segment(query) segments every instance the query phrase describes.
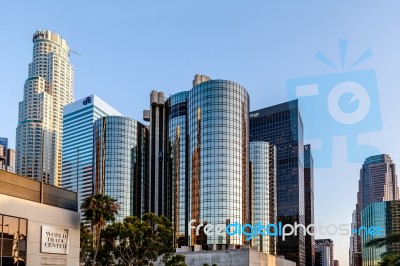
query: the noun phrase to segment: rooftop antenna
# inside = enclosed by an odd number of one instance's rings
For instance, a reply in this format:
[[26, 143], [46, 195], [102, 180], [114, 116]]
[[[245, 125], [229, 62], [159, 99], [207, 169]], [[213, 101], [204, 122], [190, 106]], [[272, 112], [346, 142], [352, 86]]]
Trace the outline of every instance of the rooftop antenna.
[[75, 51], [71, 50], [69, 51], [77, 55], [82, 56], [82, 55]]

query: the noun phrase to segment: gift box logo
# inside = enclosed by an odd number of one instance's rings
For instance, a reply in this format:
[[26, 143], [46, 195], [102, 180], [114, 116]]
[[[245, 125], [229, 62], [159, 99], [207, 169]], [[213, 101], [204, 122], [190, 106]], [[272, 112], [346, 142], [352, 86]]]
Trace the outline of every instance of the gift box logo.
[[[312, 144], [315, 167], [332, 167], [333, 152], [332, 143], [334, 137], [343, 136], [347, 137], [347, 162], [352, 163], [362, 163], [366, 157], [379, 153], [378, 149], [372, 145], [359, 144], [359, 134], [382, 130], [382, 124], [379, 103], [377, 80], [375, 71], [371, 69], [354, 71], [351, 69], [372, 56], [372, 52], [368, 49], [351, 65], [349, 71], [323, 75], [291, 79], [287, 81], [287, 90], [290, 99], [298, 99], [303, 121], [305, 126], [304, 139]], [[342, 67], [344, 70], [347, 48], [347, 40], [339, 40]], [[315, 56], [321, 62], [335, 69], [340, 69], [320, 52]]]

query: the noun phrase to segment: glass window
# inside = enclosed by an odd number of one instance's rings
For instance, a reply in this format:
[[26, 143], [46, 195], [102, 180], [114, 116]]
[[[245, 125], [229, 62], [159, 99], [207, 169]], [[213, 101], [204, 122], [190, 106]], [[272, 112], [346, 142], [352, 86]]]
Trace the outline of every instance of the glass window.
[[24, 266], [26, 259], [27, 235], [27, 220], [22, 218], [8, 216], [4, 215], [0, 215], [0, 237], [1, 235], [0, 242], [1, 252], [0, 261], [0, 265], [9, 266]]

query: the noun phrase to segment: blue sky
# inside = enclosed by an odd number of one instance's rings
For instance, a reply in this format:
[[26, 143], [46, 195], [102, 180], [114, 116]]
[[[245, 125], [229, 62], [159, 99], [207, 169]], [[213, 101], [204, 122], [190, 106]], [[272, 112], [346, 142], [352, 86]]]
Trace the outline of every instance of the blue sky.
[[[243, 1], [51, 1], [9, 1], [0, 3], [0, 27], [2, 34], [0, 50], [0, 91], [1, 95], [0, 136], [9, 137], [11, 147], [15, 147], [15, 129], [17, 125], [18, 102], [22, 100], [23, 85], [28, 73], [28, 65], [32, 57], [32, 34], [38, 29], [49, 29], [57, 32], [67, 40], [71, 48], [83, 56], [71, 55], [71, 61], [75, 69], [75, 100], [95, 93], [124, 114], [141, 121], [142, 110], [148, 107], [149, 93], [152, 89], [163, 90], [167, 95], [190, 89], [194, 74], [199, 73], [208, 75], [216, 79], [226, 79], [235, 81], [247, 88], [251, 98], [251, 109], [253, 110], [286, 101], [288, 97], [286, 83], [289, 79], [346, 72], [347, 68], [335, 70], [316, 60], [315, 55], [319, 51], [340, 65], [338, 39], [348, 39], [347, 63], [353, 61], [367, 49], [371, 49], [373, 56], [352, 70], [373, 69], [376, 74], [382, 130], [357, 135], [362, 142], [378, 147], [381, 152], [388, 153], [398, 162], [400, 157], [398, 136], [400, 132], [398, 114], [400, 54], [400, 40], [398, 32], [400, 3], [393, 1], [378, 2], [370, 1], [336, 1], [332, 4], [325, 1], [290, 2], [254, 1], [250, 3]], [[355, 206], [360, 163], [346, 163], [345, 137], [339, 136], [334, 139], [333, 166], [315, 171], [315, 217], [317, 223], [350, 223], [352, 210]], [[343, 266], [348, 264], [348, 237], [332, 237], [335, 243], [335, 255]]]

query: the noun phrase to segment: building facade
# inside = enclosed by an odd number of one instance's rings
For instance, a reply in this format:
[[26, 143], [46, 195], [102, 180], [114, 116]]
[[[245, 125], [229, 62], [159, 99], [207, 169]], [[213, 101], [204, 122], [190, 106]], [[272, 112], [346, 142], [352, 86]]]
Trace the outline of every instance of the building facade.
[[147, 187], [148, 166], [147, 161], [148, 155], [147, 151], [148, 135], [148, 129], [140, 123], [130, 118], [119, 116], [105, 116], [96, 120], [93, 126], [94, 132], [93, 144], [94, 162], [93, 174], [94, 182], [94, 192], [108, 195], [117, 200], [120, 208], [116, 217], [116, 221], [122, 221], [127, 216], [136, 216], [140, 217], [148, 208], [148, 203], [146, 197], [148, 194]]
[[62, 177], [61, 184], [63, 188], [73, 191], [78, 192], [78, 203], [79, 209], [83, 200], [92, 194], [93, 186], [93, 125], [96, 120], [107, 115], [113, 115], [122, 116], [119, 112], [109, 105], [96, 95], [91, 95], [64, 106], [63, 114], [63, 146]]
[[[361, 223], [363, 228], [361, 233], [362, 237], [361, 240], [362, 266], [372, 266], [377, 265], [381, 261], [383, 253], [392, 252], [400, 252], [399, 244], [387, 245], [380, 247], [366, 247], [366, 243], [376, 238], [384, 237], [391, 234], [396, 234], [400, 233], [399, 226], [400, 200], [395, 200], [393, 201], [382, 201], [373, 203], [361, 211]], [[370, 228], [375, 227], [379, 228], [379, 235], [374, 236], [369, 234], [366, 228]]]
[[168, 216], [169, 210], [168, 202], [167, 183], [165, 173], [165, 158], [164, 154], [165, 138], [165, 108], [164, 106], [165, 102], [164, 93], [155, 91], [153, 90], [150, 95], [150, 110], [144, 112], [148, 112], [148, 117], [145, 117], [145, 120], [150, 122], [149, 157], [149, 192], [148, 197], [149, 207], [149, 211], [159, 215], [163, 215], [170, 218], [172, 216]]
[[[360, 172], [359, 189], [357, 194], [356, 215], [356, 228], [360, 228], [362, 224], [361, 214], [363, 210], [371, 204], [377, 202], [397, 200], [399, 199], [399, 192], [397, 180], [396, 168], [394, 163], [390, 156], [386, 154], [382, 154], [369, 157], [365, 160]], [[354, 262], [352, 266], [361, 266], [363, 256], [362, 251], [362, 235], [357, 235], [355, 241], [357, 242], [355, 246], [356, 249], [351, 256]]]
[[7, 150], [4, 146], [0, 144], [0, 170], [6, 170], [7, 168]]
[[[248, 187], [249, 183], [249, 97], [245, 88], [235, 82], [223, 80], [208, 80], [194, 86], [190, 91], [188, 97], [188, 128], [188, 176], [189, 182], [188, 209], [189, 221], [195, 220], [195, 226], [201, 224], [219, 224], [238, 223], [245, 224], [249, 222], [249, 206], [250, 200]], [[245, 238], [241, 235], [228, 236], [204, 235], [197, 235], [195, 229], [191, 229], [190, 243], [203, 245], [226, 244], [241, 245], [245, 243]]]
[[334, 266], [334, 245], [332, 240], [330, 239], [319, 239], [315, 240], [315, 265], [318, 266]]
[[[305, 199], [304, 176], [304, 157], [303, 134], [303, 126], [300, 114], [297, 100], [250, 112], [250, 141], [266, 141], [276, 146], [277, 150], [277, 210], [278, 222], [282, 222], [282, 224], [305, 224]], [[305, 265], [305, 237], [303, 231], [296, 236], [291, 236], [284, 241], [278, 237], [277, 254], [285, 256], [285, 258], [295, 262], [299, 265]]]
[[2, 252], [0, 252], [0, 265], [7, 265], [19, 266], [32, 265], [49, 265], [72, 266], [79, 265], [80, 241], [80, 215], [77, 210], [76, 197], [75, 193], [70, 191], [66, 190], [46, 184], [42, 187], [40, 182], [21, 176], [0, 170], [0, 244], [2, 248]]
[[[307, 144], [309, 145], [304, 145], [304, 179], [305, 201], [305, 222], [307, 225], [314, 224], [314, 166], [313, 159], [311, 151], [311, 145]], [[305, 237], [305, 265], [314, 266], [315, 264], [315, 238], [313, 234], [307, 234]]]
[[[276, 201], [276, 147], [267, 142], [259, 141], [250, 142], [250, 187], [251, 202], [250, 206], [251, 224], [255, 225], [261, 223], [262, 225], [277, 224]], [[254, 236], [252, 240], [252, 246], [257, 247], [258, 250], [267, 254], [276, 255], [276, 251], [277, 237], [268, 235], [264, 236], [260, 235]]]
[[33, 59], [29, 66], [29, 75], [24, 86], [23, 100], [19, 104], [19, 113], [18, 124], [16, 132], [16, 173], [38, 180], [43, 180], [47, 183], [53, 184], [57, 186], [61, 185], [62, 159], [63, 106], [73, 101], [73, 85], [74, 75], [73, 68], [69, 60], [69, 47], [65, 40], [59, 35], [47, 30], [35, 32], [33, 36]]
[[174, 225], [174, 238], [176, 246], [187, 245], [188, 240], [187, 231], [188, 218], [186, 214], [188, 210], [187, 201], [188, 189], [187, 152], [187, 144], [188, 140], [187, 135], [187, 99], [189, 92], [185, 91], [170, 96], [165, 103], [165, 113], [166, 117], [165, 122], [166, 131], [165, 162], [165, 178], [167, 185], [167, 189], [168, 193], [167, 202], [169, 213], [167, 213]]
[[15, 168], [16, 164], [16, 151], [13, 149], [9, 149], [11, 148], [7, 149], [7, 155], [6, 160], [7, 164], [7, 168], [6, 168], [8, 172], [14, 173], [16, 172]]

